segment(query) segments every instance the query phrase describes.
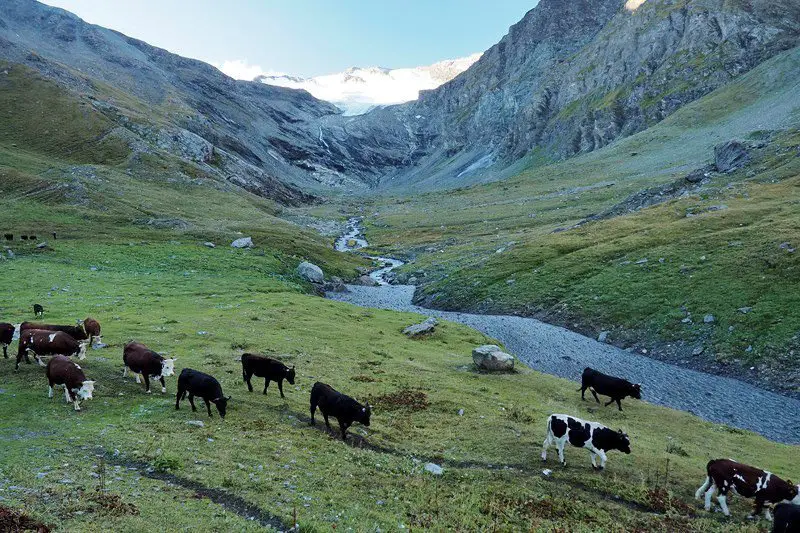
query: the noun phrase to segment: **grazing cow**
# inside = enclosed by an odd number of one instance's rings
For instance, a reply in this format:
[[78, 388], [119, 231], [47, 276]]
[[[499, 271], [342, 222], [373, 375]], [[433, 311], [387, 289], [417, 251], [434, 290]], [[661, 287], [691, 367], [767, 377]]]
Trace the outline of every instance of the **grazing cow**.
[[604, 374], [588, 367], [583, 371], [581, 388], [578, 389], [581, 393], [583, 401], [585, 398], [585, 392], [588, 387], [598, 404], [599, 402], [598, 393], [611, 398], [605, 405], [605, 407], [616, 401], [619, 411], [622, 411], [621, 400], [628, 396], [637, 399], [641, 399], [641, 386], [638, 384], [634, 384], [624, 379]]
[[204, 400], [206, 405], [209, 417], [212, 417], [210, 403], [214, 403], [223, 420], [226, 414], [227, 404], [230, 400], [232, 396], [224, 397], [220, 383], [214, 377], [196, 370], [184, 368], [181, 373], [178, 379], [178, 388], [175, 409], [178, 410], [180, 401], [188, 394], [189, 401], [193, 411], [196, 411], [194, 400], [194, 396], [198, 396]]
[[330, 431], [329, 416], [333, 416], [338, 420], [342, 436], [342, 440], [346, 442], [346, 431], [355, 422], [359, 422], [365, 426], [370, 427], [371, 405], [364, 406], [352, 398], [335, 390], [330, 386], [321, 382], [317, 382], [312, 386], [310, 401], [311, 425], [315, 425], [315, 411], [318, 406], [325, 420], [326, 426]]
[[79, 322], [76, 326], [68, 325], [63, 325], [45, 324], [30, 322], [23, 322], [20, 326], [20, 331], [21, 333], [27, 330], [59, 331], [67, 334], [77, 341], [87, 341], [89, 337], [85, 330], [83, 325]]
[[46, 374], [49, 385], [48, 398], [54, 398], [54, 385], [63, 385], [65, 389], [65, 396], [67, 403], [72, 402], [76, 411], [80, 411], [80, 401], [85, 400], [92, 399], [95, 381], [87, 380], [85, 375], [80, 366], [68, 358], [60, 355], [56, 355], [47, 363]]
[[[759, 516], [765, 504], [775, 504], [785, 502], [800, 504], [800, 486], [796, 486], [790, 481], [785, 481], [772, 473], [728, 459], [714, 459], [707, 464], [707, 478], [701, 487], [696, 491], [695, 497], [699, 500], [705, 492], [705, 510], [711, 511], [711, 499], [715, 493], [719, 491], [718, 502], [723, 512], [726, 516], [730, 515], [726, 499], [727, 495], [730, 491], [743, 497], [755, 499], [755, 507], [750, 519]], [[767, 518], [771, 519], [769, 509], [767, 509]]]
[[24, 241], [27, 241], [28, 239], [29, 238], [25, 235], [20, 235], [20, 239]]
[[290, 368], [281, 362], [277, 360], [254, 354], [244, 353], [241, 358], [243, 378], [248, 387], [249, 391], [253, 393], [253, 389], [250, 378], [254, 375], [265, 379], [263, 394], [266, 394], [269, 382], [273, 381], [277, 382], [281, 398], [285, 398], [282, 387], [283, 382], [285, 378], [293, 386], [295, 382], [295, 370], [294, 366]]
[[20, 333], [17, 359], [16, 360], [15, 370], [18, 370], [20, 362], [24, 356], [28, 364], [30, 364], [29, 353], [32, 353], [41, 367], [46, 365], [41, 359], [42, 356], [60, 355], [67, 356], [72, 356], [77, 355], [80, 360], [85, 359], [86, 347], [86, 342], [78, 342], [69, 335], [63, 332], [58, 331], [36, 330], [28, 329]]
[[28, 240], [35, 241], [37, 240], [37, 236], [35, 235], [30, 235]]
[[83, 330], [86, 336], [88, 336], [89, 342], [90, 345], [94, 345], [95, 342], [100, 343], [102, 342], [101, 331], [101, 327], [99, 322], [91, 317], [87, 317], [82, 324]]
[[43, 306], [39, 304], [34, 304], [33, 307], [34, 312], [35, 316], [39, 317], [43, 317], [44, 310]]
[[15, 331], [15, 325], [8, 323], [0, 323], [0, 345], [2, 345], [4, 358], [8, 358], [7, 348], [13, 340], [14, 335]]
[[[627, 454], [631, 453], [629, 437], [621, 430], [615, 431], [596, 422], [589, 422], [567, 415], [553, 414], [548, 418], [547, 427], [547, 436], [543, 444], [542, 455], [542, 460], [546, 461], [548, 449], [552, 444], [556, 444], [560, 462], [565, 466], [564, 448], [567, 441], [573, 446], [586, 448], [590, 451], [592, 468], [603, 470], [607, 459], [606, 452], [613, 450], [618, 450]], [[598, 468], [596, 461], [596, 456], [600, 456], [600, 464]]]
[[13, 234], [9, 233], [7, 233], [3, 235], [7, 241], [13, 241]]
[[800, 532], [800, 505], [785, 503], [781, 503], [775, 506], [774, 513], [774, 519], [772, 533], [795, 533]]
[[177, 358], [170, 358], [168, 359], [153, 351], [143, 344], [135, 342], [131, 342], [124, 346], [123, 359], [125, 366], [123, 377], [127, 376], [129, 368], [136, 376], [136, 384], [140, 383], [140, 379], [139, 374], [143, 377], [147, 394], [151, 394], [150, 383], [150, 378], [159, 380], [162, 386], [161, 392], [166, 394], [166, 388], [164, 378], [174, 375], [174, 364]]

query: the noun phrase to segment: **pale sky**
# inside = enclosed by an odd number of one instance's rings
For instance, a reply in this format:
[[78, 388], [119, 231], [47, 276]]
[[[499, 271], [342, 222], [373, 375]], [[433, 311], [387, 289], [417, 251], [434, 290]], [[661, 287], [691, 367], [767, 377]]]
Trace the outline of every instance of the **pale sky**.
[[500, 39], [539, 0], [227, 0], [44, 0], [48, 4], [71, 11], [88, 22], [110, 28], [184, 56], [195, 58], [220, 66], [227, 62], [228, 70], [239, 70], [246, 79], [265, 72], [310, 76], [336, 72], [352, 66], [413, 67], [482, 52]]

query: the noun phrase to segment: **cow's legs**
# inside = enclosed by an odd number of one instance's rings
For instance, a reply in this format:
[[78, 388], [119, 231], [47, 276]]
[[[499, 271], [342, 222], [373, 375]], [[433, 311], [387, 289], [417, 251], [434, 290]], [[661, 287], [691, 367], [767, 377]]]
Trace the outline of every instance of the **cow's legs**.
[[183, 398], [185, 396], [186, 392], [185, 390], [180, 388], [179, 384], [176, 396], [176, 400], [175, 409], [179, 411], [179, 406], [180, 402]]
[[65, 399], [67, 403], [73, 402], [72, 401], [72, 399], [69, 393], [69, 390], [67, 385], [65, 383], [64, 387]]
[[268, 387], [270, 382], [269, 378], [265, 378], [263, 393], [265, 396], [267, 393]]
[[159, 379], [160, 382], [162, 386], [161, 390], [162, 394], [166, 393], [167, 392], [165, 384], [165, 381], [162, 375]]
[[151, 392], [149, 376], [147, 373], [142, 373], [142, 376], [144, 380], [146, 390], [146, 394], [151, 394]]
[[283, 381], [279, 379], [278, 383], [278, 387], [280, 392], [281, 398], [285, 399], [285, 397], [282, 386]]
[[720, 506], [725, 516], [730, 516], [730, 512], [727, 505], [726, 498], [726, 493], [721, 493], [717, 498]]
[[122, 378], [127, 377], [128, 371], [129, 370], [127, 364], [124, 368]]
[[560, 440], [555, 444], [557, 444], [558, 454], [559, 460], [564, 467], [566, 467], [566, 462], [564, 454], [565, 440]]
[[618, 404], [618, 409], [619, 411], [623, 411], [623, 410], [621, 406], [621, 401], [618, 397], [616, 400], [617, 406]]
[[3, 347], [4, 358], [8, 359], [8, 354], [7, 349], [8, 345], [4, 343], [3, 343], [2, 347]]
[[697, 490], [695, 494], [695, 499], [700, 500], [705, 491], [708, 489], [711, 484], [711, 478], [707, 476], [704, 482]]
[[755, 505], [754, 510], [752, 514], [747, 517], [750, 519], [754, 519], [758, 517], [761, 513], [764, 506], [764, 501], [756, 497], [755, 501]]
[[602, 470], [605, 468], [607, 457], [606, 453], [603, 450], [595, 448], [590, 449], [594, 455], [595, 453], [600, 459], [600, 464], [599, 469]]
[[135, 376], [136, 383], [139, 384], [141, 383], [141, 377], [139, 373], [136, 373]]
[[329, 422], [329, 419], [327, 414], [324, 411], [322, 412], [327, 429], [330, 431], [331, 429]]
[[595, 390], [591, 388], [589, 390], [595, 399], [598, 404], [601, 403], [597, 394]]
[[769, 507], [768, 506], [765, 510], [765, 516], [767, 520], [771, 522], [773, 521], [773, 517]]
[[313, 401], [310, 404], [310, 413], [311, 417], [310, 424], [312, 426], [314, 426], [315, 422], [315, 414], [317, 406]]
[[75, 411], [79, 411], [81, 410], [78, 397], [76, 394], [74, 401], [73, 400]]
[[189, 393], [188, 396], [189, 401], [193, 412], [196, 412], [197, 410], [194, 401], [194, 395], [191, 393]]
[[717, 491], [716, 485], [712, 482], [705, 494], [705, 502], [704, 507], [706, 511], [711, 511], [712, 501], [713, 496]]
[[591, 463], [593, 468], [596, 469], [597, 469], [596, 460], [596, 454], [593, 452], [595, 451], [590, 450]]
[[543, 441], [542, 451], [541, 455], [542, 461], [546, 461], [547, 457], [547, 452], [552, 443], [552, 439], [550, 434], [548, 434], [547, 438]]
[[581, 392], [581, 396], [583, 401], [585, 401], [585, 395], [586, 387], [582, 385], [581, 388], [577, 389], [577, 390]]
[[346, 442], [346, 433], [349, 426], [348, 424], [343, 422], [339, 419], [339, 423], [341, 431], [342, 436], [342, 440]]
[[251, 383], [251, 380], [252, 374], [249, 373], [245, 371], [243, 371], [243, 378], [248, 388], [249, 392], [253, 392], [253, 387]]
[[204, 401], [206, 405], [209, 418], [210, 417], [212, 417], [211, 404], [211, 403], [208, 399], [204, 398]]
[[51, 400], [54, 396], [53, 382], [49, 382], [48, 398], [51, 398]]

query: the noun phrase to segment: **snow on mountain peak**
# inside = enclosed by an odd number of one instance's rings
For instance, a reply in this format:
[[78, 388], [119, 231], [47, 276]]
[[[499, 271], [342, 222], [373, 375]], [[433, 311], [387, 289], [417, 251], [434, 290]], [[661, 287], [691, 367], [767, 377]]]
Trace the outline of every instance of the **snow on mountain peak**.
[[428, 66], [412, 68], [389, 69], [381, 67], [351, 67], [342, 72], [310, 78], [304, 78], [286, 75], [260, 75], [255, 77], [254, 81], [285, 87], [306, 90], [317, 98], [331, 102], [344, 111], [345, 116], [362, 114], [376, 107], [416, 100], [420, 91], [433, 89], [445, 83], [467, 69], [483, 55], [479, 53], [461, 58], [442, 61]]

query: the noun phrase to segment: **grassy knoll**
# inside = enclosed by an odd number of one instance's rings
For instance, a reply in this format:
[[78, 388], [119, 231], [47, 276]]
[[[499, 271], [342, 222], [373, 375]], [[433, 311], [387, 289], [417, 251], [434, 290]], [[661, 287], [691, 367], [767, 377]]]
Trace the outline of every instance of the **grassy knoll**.
[[[15, 374], [11, 360], [0, 362], [5, 417], [0, 422], [0, 487], [4, 505], [22, 508], [47, 523], [68, 531], [134, 531], [146, 527], [210, 530], [256, 530], [259, 525], [213, 502], [238, 498], [254, 507], [243, 514], [290, 524], [294, 513], [304, 530], [339, 528], [396, 530], [400, 527], [542, 529], [558, 526], [576, 530], [608, 529], [759, 530], [742, 519], [747, 507], [735, 503], [733, 521], [700, 512], [690, 496], [702, 480], [704, 462], [715, 456], [731, 456], [797, 478], [796, 447], [775, 444], [755, 435], [700, 421], [691, 415], [632, 401], [624, 413], [580, 401], [572, 383], [524, 369], [515, 374], [481, 375], [470, 369], [470, 348], [486, 339], [461, 325], [445, 324], [432, 337], [419, 341], [406, 339], [399, 330], [417, 318], [412, 315], [361, 309], [301, 294], [291, 280], [270, 274], [281, 270], [280, 260], [257, 252], [206, 249], [194, 244], [170, 244], [173, 239], [130, 246], [71, 240], [46, 253], [24, 255], [2, 264], [4, 286], [11, 288], [2, 304], [2, 317], [16, 321], [29, 317], [29, 303], [40, 300], [48, 309], [48, 320], [65, 323], [89, 314], [102, 320], [107, 349], [91, 350], [82, 367], [98, 382], [95, 398], [78, 414], [58, 396], [48, 401], [42, 368], [25, 365]], [[174, 409], [175, 377], [168, 380], [168, 394], [147, 396], [132, 378], [121, 378], [122, 344], [134, 338], [179, 358], [177, 367], [189, 366], [215, 374], [233, 399], [226, 421]], [[627, 429], [633, 440], [633, 456], [612, 455], [606, 473], [592, 473], [584, 450], [568, 450], [568, 469], [549, 463], [553, 475], [542, 477], [539, 453], [546, 416], [553, 411], [571, 413]], [[367, 429], [356, 427], [350, 445], [307, 425], [308, 390], [318, 378], [375, 404], [373, 426]], [[283, 402], [274, 389], [266, 396], [245, 391], [238, 359], [243, 350], [261, 350], [297, 365], [299, 377]], [[426, 460], [444, 464], [444, 475], [437, 478], [421, 470]], [[110, 497], [102, 500], [93, 494], [103, 468]], [[189, 420], [205, 421], [203, 429], [185, 424]], [[667, 487], [665, 495], [650, 493], [653, 487]]]
[[[593, 153], [555, 164], [531, 168], [508, 180], [444, 193], [380, 199], [365, 208], [368, 239], [375, 248], [414, 259], [405, 269], [407, 276], [422, 269], [420, 298], [430, 305], [453, 309], [524, 313], [574, 327], [591, 334], [611, 330], [609, 340], [622, 345], [676, 351], [681, 358], [702, 346], [705, 361], [755, 366], [766, 379], [781, 378], [789, 389], [800, 390], [798, 287], [798, 256], [786, 250], [799, 244], [800, 212], [797, 208], [800, 171], [797, 99], [800, 89], [791, 74], [800, 66], [800, 51], [796, 49], [775, 58], [735, 82], [682, 109], [657, 126]], [[751, 163], [735, 173], [716, 176], [693, 192], [651, 208], [586, 224], [577, 229], [572, 226], [621, 202], [642, 190], [676, 181], [712, 160], [714, 144], [736, 137], [766, 142], [766, 146], [753, 151]], [[702, 323], [708, 313], [716, 318], [712, 326]], [[738, 308], [753, 307], [749, 314]]]

